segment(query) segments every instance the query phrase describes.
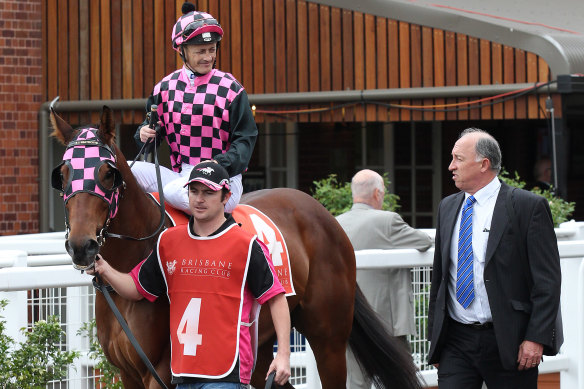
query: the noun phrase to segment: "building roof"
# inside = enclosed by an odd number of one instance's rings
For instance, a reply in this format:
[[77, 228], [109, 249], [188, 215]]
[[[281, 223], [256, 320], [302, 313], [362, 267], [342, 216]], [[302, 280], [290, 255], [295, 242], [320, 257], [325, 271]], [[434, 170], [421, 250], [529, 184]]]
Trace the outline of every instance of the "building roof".
[[488, 0], [343, 0], [313, 0], [313, 2], [356, 11], [425, 26], [461, 33], [471, 36], [496, 42], [537, 54], [547, 62], [553, 75], [584, 73], [584, 24], [581, 20], [584, 13], [584, 1], [564, 0]]

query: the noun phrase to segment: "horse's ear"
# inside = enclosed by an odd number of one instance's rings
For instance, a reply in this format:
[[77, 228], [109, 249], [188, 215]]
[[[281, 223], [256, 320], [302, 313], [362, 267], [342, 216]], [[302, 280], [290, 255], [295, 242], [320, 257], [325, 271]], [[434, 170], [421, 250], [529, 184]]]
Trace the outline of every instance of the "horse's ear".
[[102, 110], [98, 132], [99, 137], [105, 144], [112, 145], [115, 137], [115, 125], [113, 117], [113, 111], [109, 107], [104, 105]]
[[50, 135], [55, 137], [62, 143], [66, 145], [73, 139], [73, 135], [75, 131], [73, 129], [69, 124], [56, 113], [54, 109], [51, 108], [50, 117], [50, 121], [54, 130]]

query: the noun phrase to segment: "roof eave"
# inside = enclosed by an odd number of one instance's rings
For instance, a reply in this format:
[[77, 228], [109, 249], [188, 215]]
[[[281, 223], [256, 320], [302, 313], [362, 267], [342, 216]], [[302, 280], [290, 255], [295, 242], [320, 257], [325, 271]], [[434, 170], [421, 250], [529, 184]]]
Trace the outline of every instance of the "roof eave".
[[517, 48], [536, 54], [545, 60], [554, 76], [565, 74], [584, 73], [584, 36], [566, 33], [550, 34], [544, 34], [498, 24], [490, 20], [483, 20], [442, 9], [430, 7], [414, 3], [407, 3], [389, 0], [310, 0], [312, 2], [339, 8], [346, 9], [429, 27], [460, 33]]

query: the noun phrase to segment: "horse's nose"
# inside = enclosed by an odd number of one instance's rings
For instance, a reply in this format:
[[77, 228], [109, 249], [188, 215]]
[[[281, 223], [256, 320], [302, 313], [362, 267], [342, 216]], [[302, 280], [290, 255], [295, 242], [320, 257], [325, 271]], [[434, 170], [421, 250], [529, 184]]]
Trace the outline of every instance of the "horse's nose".
[[66, 249], [72, 259], [74, 264], [79, 266], [84, 267], [90, 266], [94, 262], [99, 250], [99, 246], [96, 240], [92, 239], [85, 239], [87, 240], [77, 241], [67, 240], [65, 243]]

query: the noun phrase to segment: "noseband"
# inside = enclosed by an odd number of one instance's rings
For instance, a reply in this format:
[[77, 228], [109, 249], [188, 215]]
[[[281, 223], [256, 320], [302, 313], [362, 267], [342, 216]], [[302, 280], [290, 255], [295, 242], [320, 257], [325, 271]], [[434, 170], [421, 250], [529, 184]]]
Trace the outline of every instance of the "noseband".
[[[83, 128], [74, 140], [68, 144], [61, 164], [54, 168], [51, 179], [53, 187], [62, 193], [65, 205], [71, 198], [80, 193], [87, 193], [98, 197], [107, 203], [109, 211], [105, 221], [97, 239], [100, 246], [104, 243], [107, 228], [111, 220], [117, 214], [119, 203], [120, 187], [125, 187], [121, 174], [116, 167], [116, 158], [115, 153], [111, 147], [101, 141], [97, 135], [97, 128]], [[99, 170], [104, 165], [108, 165], [113, 176], [113, 186], [109, 188], [104, 187], [99, 178]], [[70, 173], [67, 181], [63, 186], [61, 171], [63, 165], [67, 166]], [[65, 206], [66, 239], [70, 230], [68, 212]]]

